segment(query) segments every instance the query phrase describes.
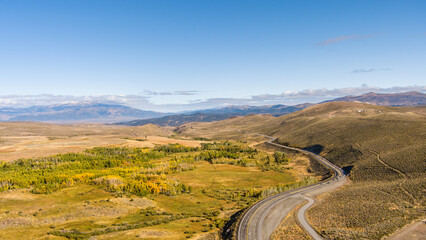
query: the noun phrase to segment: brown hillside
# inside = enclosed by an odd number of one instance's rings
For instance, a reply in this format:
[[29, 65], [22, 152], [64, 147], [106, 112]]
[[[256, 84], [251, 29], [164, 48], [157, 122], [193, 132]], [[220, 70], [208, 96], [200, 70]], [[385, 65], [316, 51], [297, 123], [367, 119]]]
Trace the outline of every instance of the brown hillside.
[[[426, 107], [387, 107], [351, 102], [331, 102], [313, 106], [294, 113], [276, 118], [265, 118], [260, 122], [253, 124], [243, 118], [231, 121], [227, 120], [206, 125], [199, 124], [191, 129], [187, 129], [184, 134], [195, 135], [198, 131], [202, 134], [208, 134], [212, 137], [227, 138], [239, 135], [238, 131], [226, 132], [220, 129], [238, 129], [250, 132], [255, 132], [278, 137], [279, 141], [298, 147], [317, 146], [321, 154], [331, 161], [347, 170], [353, 182], [345, 188], [328, 195], [321, 199], [319, 204], [312, 208], [308, 214], [314, 225], [326, 238], [335, 239], [379, 239], [416, 219], [424, 218], [425, 206], [424, 192], [426, 188]], [[209, 127], [212, 131], [208, 132]]]

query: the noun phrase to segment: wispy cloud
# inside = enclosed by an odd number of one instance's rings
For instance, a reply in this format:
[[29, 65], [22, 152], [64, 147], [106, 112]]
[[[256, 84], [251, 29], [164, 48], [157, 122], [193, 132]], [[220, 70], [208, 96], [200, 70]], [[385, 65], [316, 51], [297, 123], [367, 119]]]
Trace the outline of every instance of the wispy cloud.
[[202, 109], [211, 108], [224, 107], [232, 105], [255, 105], [253, 106], [278, 104], [293, 105], [308, 102], [314, 103], [332, 99], [349, 95], [359, 95], [370, 92], [385, 93], [397, 93], [413, 91], [426, 92], [426, 86], [412, 86], [383, 88], [364, 85], [358, 87], [331, 89], [321, 88], [323, 89], [307, 89], [299, 91], [286, 91], [279, 94], [265, 94], [255, 95], [244, 98], [213, 98], [201, 99], [199, 98], [191, 100], [186, 103], [179, 104], [173, 103], [174, 98], [170, 97], [170, 102], [163, 104], [156, 104], [151, 101], [150, 97], [142, 94], [126, 95], [110, 95], [88, 96], [53, 95], [49, 94], [33, 95], [10, 95], [0, 96], [0, 107], [26, 107], [40, 105], [65, 104], [67, 103], [90, 102], [120, 104], [145, 110], [150, 110], [168, 112], [173, 112]]
[[308, 102], [315, 103], [333, 99], [349, 95], [361, 95], [369, 92], [386, 93], [398, 93], [414, 91], [426, 92], [426, 86], [418, 86], [396, 87], [387, 88], [371, 87], [364, 84], [363, 86], [350, 88], [326, 89], [327, 88], [319, 89], [307, 89], [299, 91], [287, 91], [280, 94], [266, 94], [256, 95], [245, 98], [211, 98], [203, 100], [199, 99], [190, 102], [186, 104], [165, 104], [160, 107], [164, 107], [177, 110], [186, 110], [201, 109], [223, 107], [234, 105], [254, 105], [252, 106], [281, 104], [286, 105], [294, 105]]
[[346, 35], [340, 36], [333, 38], [328, 39], [324, 41], [319, 42], [315, 45], [322, 46], [333, 44], [340, 42], [347, 41], [347, 40], [362, 39], [370, 38], [375, 36], [378, 34], [371, 34], [367, 35]]
[[393, 69], [389, 68], [370, 68], [368, 69], [356, 69], [351, 72], [354, 73], [367, 73], [381, 71], [390, 71]]
[[163, 92], [159, 92], [151, 90], [145, 90], [141, 93], [144, 95], [149, 95], [156, 96], [160, 95], [161, 96], [180, 95], [184, 95], [187, 96], [192, 95], [196, 95], [200, 92], [199, 91], [193, 90], [181, 91]]
[[63, 104], [85, 102], [92, 102], [107, 103], [128, 105], [137, 106], [150, 105], [149, 98], [145, 96], [139, 95], [109, 95], [87, 96], [58, 95], [46, 94], [42, 94], [38, 95], [6, 95], [0, 96], [0, 107], [21, 107], [38, 106], [59, 104]]

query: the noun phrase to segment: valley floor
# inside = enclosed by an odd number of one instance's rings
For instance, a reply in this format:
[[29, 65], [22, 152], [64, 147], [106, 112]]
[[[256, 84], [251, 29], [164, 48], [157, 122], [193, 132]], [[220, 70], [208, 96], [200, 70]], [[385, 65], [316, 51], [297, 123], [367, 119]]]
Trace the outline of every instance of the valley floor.
[[[9, 132], [8, 136], [2, 138], [3, 143], [0, 155], [13, 153], [20, 158], [27, 157], [29, 153], [34, 153], [33, 160], [3, 161], [0, 179], [3, 190], [0, 194], [0, 239], [39, 239], [88, 238], [93, 235], [98, 239], [193, 239], [217, 236], [225, 221], [236, 212], [252, 204], [263, 194], [276, 191], [277, 187], [291, 189], [316, 180], [316, 175], [307, 171], [310, 162], [301, 155], [288, 155], [290, 162], [281, 166], [270, 163], [268, 159], [273, 159], [273, 151], [260, 151], [249, 148], [259, 143], [253, 141], [246, 143], [235, 141], [231, 143], [218, 143], [221, 149], [230, 148], [230, 158], [219, 158], [209, 161], [198, 159], [198, 155], [212, 150], [200, 150], [201, 143], [213, 147], [217, 145], [211, 141], [203, 141], [173, 136], [148, 136], [142, 131], [136, 134], [132, 131], [116, 134], [109, 133], [118, 129], [108, 129], [105, 135], [100, 134], [84, 136], [54, 136], [50, 128], [42, 129], [35, 127], [32, 131], [40, 131], [37, 136], [21, 136], [22, 131], [14, 136]], [[120, 182], [137, 181], [139, 176], [153, 179], [172, 188], [185, 189], [180, 193], [169, 195], [163, 193], [138, 196], [135, 189], [127, 191]], [[160, 153], [167, 153], [140, 163], [137, 162], [154, 148]], [[76, 146], [76, 155], [68, 154], [45, 157], [47, 153], [65, 153], [69, 145]], [[87, 167], [91, 160], [84, 159], [86, 155], [90, 157], [103, 156], [110, 160], [94, 160], [98, 165]], [[54, 182], [44, 186], [44, 182], [39, 182], [40, 174], [51, 174], [46, 179]], [[240, 158], [233, 159], [232, 150], [241, 148]], [[122, 162], [118, 165], [103, 165], [102, 161], [106, 164], [114, 164], [114, 158]], [[87, 151], [96, 144], [105, 146]], [[153, 174], [155, 169], [165, 172], [159, 175]], [[24, 174], [18, 178], [10, 177], [15, 173]], [[29, 188], [15, 186], [13, 181], [21, 186], [28, 184]], [[91, 130], [83, 128], [81, 134], [85, 132]], [[43, 149], [59, 150], [44, 152]], [[27, 177], [33, 179], [26, 184]], [[81, 170], [72, 166], [81, 166]], [[158, 147], [162, 145], [169, 146], [164, 148]]]

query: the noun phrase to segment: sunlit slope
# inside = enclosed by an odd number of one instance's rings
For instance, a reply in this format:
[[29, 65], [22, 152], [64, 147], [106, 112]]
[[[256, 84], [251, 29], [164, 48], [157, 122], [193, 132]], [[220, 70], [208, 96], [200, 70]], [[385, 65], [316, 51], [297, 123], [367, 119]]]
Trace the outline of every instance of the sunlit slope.
[[[176, 129], [186, 135], [202, 135], [219, 138], [231, 138], [242, 134], [238, 130], [245, 132], [253, 132], [278, 137], [280, 142], [300, 147], [306, 147], [320, 144], [323, 148], [321, 154], [327, 155], [330, 160], [341, 166], [354, 165], [353, 173], [364, 167], [366, 159], [363, 155], [375, 155], [372, 151], [379, 153], [384, 160], [393, 166], [401, 168], [401, 171], [411, 174], [422, 172], [424, 165], [424, 151], [426, 135], [426, 107], [407, 108], [378, 106], [360, 103], [332, 102], [318, 105], [287, 115], [277, 118], [267, 115], [255, 115], [244, 117], [240, 117], [212, 123], [190, 123]], [[398, 172], [390, 171], [390, 175], [398, 176]], [[404, 155], [408, 157], [409, 165], [404, 159]], [[367, 167], [362, 171], [369, 171]], [[370, 176], [374, 179], [378, 176]]]
[[176, 128], [175, 131], [184, 135], [191, 136], [196, 136], [211, 137], [215, 138], [224, 139], [241, 138], [241, 134], [240, 130], [245, 130], [249, 129], [258, 131], [259, 132], [263, 131], [265, 127], [265, 123], [270, 122], [275, 120], [276, 118], [270, 115], [250, 115], [248, 116], [241, 116], [235, 117], [221, 121], [215, 122], [197, 122], [185, 124]]
[[87, 148], [98, 146], [121, 145], [131, 146], [135, 145], [140, 146], [142, 143], [146, 145], [151, 141], [144, 141], [148, 136], [167, 137], [172, 133], [171, 129], [150, 124], [136, 127], [130, 127], [94, 124], [62, 125], [34, 122], [0, 122], [0, 161], [12, 161], [21, 158], [26, 158], [46, 156], [62, 153], [75, 152], [79, 152]]
[[291, 114], [276, 118], [264, 116], [250, 116], [246, 118], [239, 118], [208, 124], [196, 124], [185, 126], [185, 134], [194, 135], [198, 132], [212, 137], [227, 138], [235, 138], [242, 134], [236, 131], [225, 131], [229, 129], [238, 129], [244, 132], [255, 132], [278, 137], [279, 142], [299, 147], [315, 146], [323, 156], [348, 171], [352, 183], [343, 189], [330, 194], [321, 200], [308, 214], [315, 227], [327, 238], [359, 238], [378, 239], [394, 231], [413, 220], [424, 218], [425, 202], [424, 194], [426, 183], [425, 165], [426, 153], [426, 108], [421, 106], [412, 108], [386, 107], [359, 103], [331, 102], [313, 106]]
[[[292, 115], [278, 118], [275, 123], [269, 123], [276, 126], [276, 130], [265, 128], [268, 134], [278, 137], [280, 142], [289, 142], [290, 144], [303, 147], [318, 144], [324, 147], [323, 153], [332, 161], [341, 166], [354, 165], [353, 174], [354, 178], [358, 177], [372, 179], [397, 177], [401, 174], [396, 171], [389, 171], [389, 167], [374, 162], [374, 170], [365, 155], [377, 155], [373, 152], [379, 153], [383, 161], [407, 174], [413, 174], [422, 173], [424, 169], [424, 154], [426, 134], [426, 121], [425, 108], [404, 108], [382, 107], [364, 104], [346, 103], [328, 103], [309, 108]], [[385, 176], [377, 176], [377, 172], [386, 171]]]
[[4, 137], [9, 136], [52, 136], [59, 137], [64, 136], [68, 137], [78, 135], [105, 135], [109, 134], [112, 135], [146, 135], [167, 136], [172, 132], [167, 128], [162, 127], [152, 124], [148, 124], [143, 126], [133, 127], [109, 125], [97, 124], [58, 124], [35, 122], [25, 122], [17, 121], [15, 122], [0, 122], [0, 136]]

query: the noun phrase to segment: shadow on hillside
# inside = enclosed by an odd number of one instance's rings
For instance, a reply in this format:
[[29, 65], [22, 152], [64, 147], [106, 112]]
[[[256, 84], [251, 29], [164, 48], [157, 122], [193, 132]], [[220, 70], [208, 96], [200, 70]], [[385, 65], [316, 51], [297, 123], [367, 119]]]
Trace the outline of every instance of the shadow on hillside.
[[314, 145], [313, 145], [303, 148], [303, 150], [309, 151], [315, 153], [315, 154], [319, 154], [323, 151], [324, 147], [322, 145], [316, 144]]
[[345, 175], [349, 175], [351, 171], [354, 166], [353, 165], [349, 165], [349, 166], [342, 167], [343, 170]]
[[230, 218], [225, 224], [220, 231], [220, 239], [223, 240], [231, 240], [235, 239], [235, 236], [238, 225], [237, 225], [242, 215], [246, 209], [243, 209], [233, 214]]

